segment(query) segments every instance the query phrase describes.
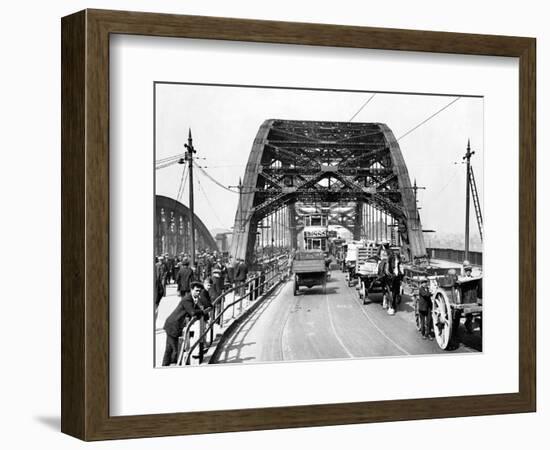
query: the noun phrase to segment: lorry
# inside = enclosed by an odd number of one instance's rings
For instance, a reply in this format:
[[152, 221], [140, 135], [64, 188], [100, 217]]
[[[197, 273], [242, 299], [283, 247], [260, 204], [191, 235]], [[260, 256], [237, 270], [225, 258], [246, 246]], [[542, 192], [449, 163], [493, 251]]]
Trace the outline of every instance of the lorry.
[[294, 296], [298, 295], [300, 286], [305, 286], [309, 288], [315, 286], [323, 286], [323, 292], [326, 292], [327, 272], [325, 261], [325, 255], [323, 251], [315, 250], [303, 250], [296, 252], [292, 262], [292, 271], [294, 275]]

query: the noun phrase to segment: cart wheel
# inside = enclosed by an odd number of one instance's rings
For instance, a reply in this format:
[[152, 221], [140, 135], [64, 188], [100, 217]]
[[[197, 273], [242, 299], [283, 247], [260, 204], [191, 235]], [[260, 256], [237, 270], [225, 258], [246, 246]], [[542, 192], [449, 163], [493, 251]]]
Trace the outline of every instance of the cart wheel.
[[363, 304], [367, 304], [368, 297], [367, 286], [366, 288], [366, 283], [364, 280], [360, 280], [360, 289], [359, 294], [361, 299], [362, 297], [363, 301]]
[[447, 297], [441, 293], [438, 293], [435, 297], [433, 303], [432, 318], [435, 337], [438, 344], [441, 349], [446, 350], [451, 342], [453, 325], [452, 309]]

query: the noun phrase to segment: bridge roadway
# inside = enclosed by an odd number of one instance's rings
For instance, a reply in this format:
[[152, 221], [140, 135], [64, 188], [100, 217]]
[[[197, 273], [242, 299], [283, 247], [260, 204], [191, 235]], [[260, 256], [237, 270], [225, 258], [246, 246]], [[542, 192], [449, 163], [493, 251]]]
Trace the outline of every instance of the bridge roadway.
[[[293, 282], [288, 282], [278, 288], [274, 295], [265, 299], [261, 305], [237, 326], [233, 333], [221, 344], [215, 363], [251, 363], [277, 361], [396, 356], [449, 353], [440, 349], [435, 341], [423, 340], [415, 326], [412, 298], [405, 296], [395, 316], [389, 316], [380, 304], [381, 294], [372, 294], [373, 302], [364, 306], [354, 287], [348, 287], [341, 270], [333, 270], [324, 295], [322, 288], [316, 287], [309, 289], [302, 287], [298, 296], [293, 296]], [[473, 352], [481, 350], [481, 335], [478, 327], [471, 335], [466, 334], [462, 325], [459, 330], [460, 342], [453, 352]]]

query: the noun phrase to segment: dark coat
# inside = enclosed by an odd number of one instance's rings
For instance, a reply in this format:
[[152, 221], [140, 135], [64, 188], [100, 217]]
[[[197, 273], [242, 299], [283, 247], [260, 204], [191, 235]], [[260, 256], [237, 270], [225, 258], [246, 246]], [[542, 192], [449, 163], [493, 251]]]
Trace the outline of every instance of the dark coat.
[[211, 290], [207, 291], [203, 288], [200, 294], [199, 301], [200, 306], [204, 309], [211, 308], [212, 306], [212, 299], [210, 293], [212, 290], [212, 288], [209, 289]]
[[233, 265], [231, 265], [227, 267], [227, 278], [230, 283], [233, 283], [235, 280], [235, 266]]
[[173, 337], [179, 337], [182, 333], [183, 329], [185, 325], [186, 319], [193, 317], [201, 317], [205, 312], [197, 305], [195, 305], [190, 293], [187, 293], [180, 301], [174, 310], [165, 321], [164, 328], [167, 334]]
[[176, 282], [178, 286], [178, 290], [180, 293], [189, 292], [190, 290], [190, 285], [193, 280], [194, 282], [194, 273], [192, 269], [187, 266], [182, 266], [179, 270], [176, 276]]
[[423, 286], [422, 285], [419, 289], [418, 308], [419, 311], [423, 312], [427, 312], [432, 307], [431, 294], [428, 288]]
[[239, 282], [243, 282], [246, 280], [248, 273], [248, 269], [247, 265], [243, 262], [241, 262], [236, 266], [235, 271], [235, 276], [234, 274], [235, 281]]

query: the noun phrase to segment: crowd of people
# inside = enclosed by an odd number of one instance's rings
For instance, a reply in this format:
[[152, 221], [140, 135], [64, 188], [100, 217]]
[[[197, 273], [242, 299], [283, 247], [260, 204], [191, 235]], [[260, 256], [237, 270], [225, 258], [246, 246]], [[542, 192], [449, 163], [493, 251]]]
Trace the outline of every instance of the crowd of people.
[[243, 259], [238, 259], [234, 261], [230, 258], [224, 258], [216, 251], [210, 252], [206, 251], [198, 254], [194, 265], [189, 255], [183, 253], [177, 256], [160, 255], [155, 258], [155, 282], [156, 286], [155, 301], [155, 310], [157, 310], [162, 300], [166, 295], [168, 284], [176, 284], [177, 295], [181, 298], [177, 305], [167, 318], [164, 325], [164, 329], [166, 333], [166, 346], [162, 365], [168, 366], [177, 362], [178, 348], [179, 339], [188, 319], [195, 317], [209, 320], [212, 312], [217, 310], [213, 306], [217, 306], [216, 300], [228, 288], [235, 287], [239, 289], [246, 281], [248, 277], [248, 268]]

